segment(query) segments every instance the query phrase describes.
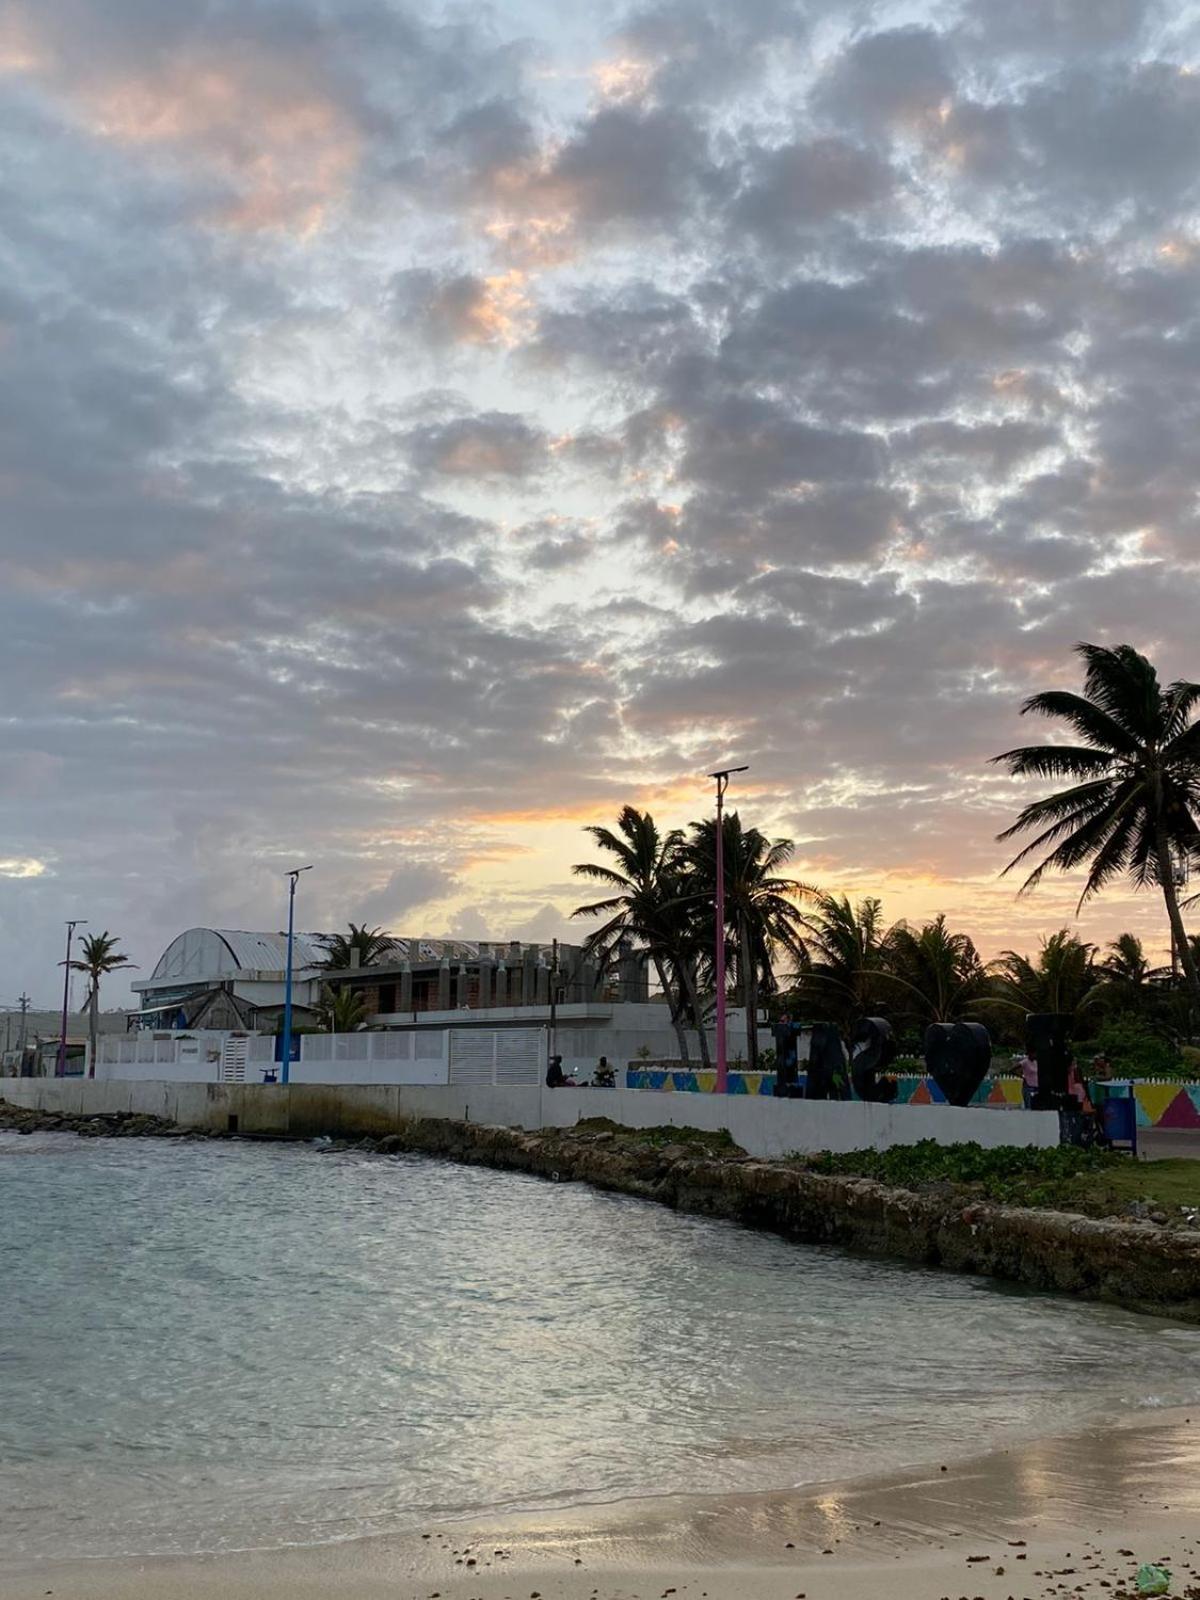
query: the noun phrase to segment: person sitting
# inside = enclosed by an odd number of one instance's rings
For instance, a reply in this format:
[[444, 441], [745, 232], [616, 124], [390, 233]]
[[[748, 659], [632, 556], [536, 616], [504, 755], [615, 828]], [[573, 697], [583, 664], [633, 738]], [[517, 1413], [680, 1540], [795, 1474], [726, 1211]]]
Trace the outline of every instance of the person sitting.
[[554, 1055], [550, 1059], [545, 1079], [546, 1086], [552, 1088], [566, 1086], [567, 1080], [562, 1069], [562, 1055]]

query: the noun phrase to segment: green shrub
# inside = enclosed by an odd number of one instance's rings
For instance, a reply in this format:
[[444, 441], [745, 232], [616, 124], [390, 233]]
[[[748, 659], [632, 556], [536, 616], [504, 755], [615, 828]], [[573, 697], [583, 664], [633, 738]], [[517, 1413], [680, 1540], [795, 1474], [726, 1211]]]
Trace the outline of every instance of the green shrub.
[[1122, 1013], [1110, 1018], [1102, 1025], [1094, 1042], [1095, 1051], [1109, 1057], [1114, 1076], [1140, 1078], [1177, 1077], [1185, 1074], [1184, 1063], [1176, 1046], [1154, 1030], [1142, 1019], [1130, 1013]]
[[917, 1190], [948, 1185], [969, 1187], [989, 1199], [1008, 1203], [1047, 1205], [1056, 1203], [1074, 1179], [1102, 1173], [1128, 1159], [1108, 1152], [1068, 1146], [1050, 1148], [1006, 1147], [986, 1149], [976, 1142], [944, 1146], [930, 1139], [914, 1145], [799, 1158], [809, 1169], [823, 1174], [864, 1176], [892, 1186]]

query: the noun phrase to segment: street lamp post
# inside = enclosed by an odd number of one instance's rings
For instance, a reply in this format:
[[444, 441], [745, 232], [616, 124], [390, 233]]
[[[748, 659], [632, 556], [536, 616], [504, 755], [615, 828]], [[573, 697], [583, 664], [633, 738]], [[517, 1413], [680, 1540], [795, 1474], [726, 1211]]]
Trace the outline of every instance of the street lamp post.
[[716, 821], [715, 854], [716, 892], [715, 922], [716, 1040], [716, 1093], [727, 1093], [726, 997], [724, 908], [725, 900], [723, 833], [723, 801], [731, 774], [749, 770], [748, 765], [714, 772], [708, 775], [716, 781]]
[[290, 1081], [292, 1022], [293, 956], [294, 928], [294, 905], [298, 878], [301, 873], [313, 869], [310, 865], [297, 869], [292, 869], [286, 874], [289, 879], [289, 898], [285, 990], [285, 999], [280, 1082], [285, 1085]]
[[71, 967], [71, 951], [74, 929], [80, 925], [86, 925], [87, 919], [76, 919], [67, 921], [66, 958], [64, 962], [64, 985], [59, 1048], [57, 1059], [55, 1076], [60, 1077], [66, 1076], [66, 1056], [67, 1040], [66, 1035], [69, 999], [69, 991]]

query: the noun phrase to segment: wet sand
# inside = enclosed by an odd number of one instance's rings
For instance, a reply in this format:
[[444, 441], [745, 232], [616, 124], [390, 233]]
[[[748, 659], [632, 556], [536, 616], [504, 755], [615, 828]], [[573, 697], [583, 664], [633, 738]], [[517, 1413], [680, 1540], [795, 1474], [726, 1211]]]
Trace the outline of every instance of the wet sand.
[[324, 1546], [199, 1558], [54, 1562], [0, 1566], [0, 1600], [306, 1600], [335, 1595], [355, 1600], [575, 1600], [784, 1600], [1114, 1600], [1133, 1593], [1138, 1562], [1158, 1560], [1173, 1570], [1172, 1596], [1200, 1600], [1200, 1409], [1140, 1416], [1110, 1428], [1029, 1443], [968, 1462], [788, 1493], [651, 1499], [507, 1518], [431, 1525], [428, 1531]]

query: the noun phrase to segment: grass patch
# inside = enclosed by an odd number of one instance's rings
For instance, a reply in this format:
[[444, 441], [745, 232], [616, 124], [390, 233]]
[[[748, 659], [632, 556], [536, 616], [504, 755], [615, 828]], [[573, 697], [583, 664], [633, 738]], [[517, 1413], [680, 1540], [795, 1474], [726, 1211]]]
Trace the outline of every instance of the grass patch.
[[919, 1192], [946, 1192], [1008, 1204], [1069, 1211], [1095, 1217], [1120, 1216], [1139, 1200], [1177, 1217], [1180, 1207], [1200, 1207], [1200, 1162], [1173, 1160], [1135, 1162], [1127, 1156], [1067, 1146], [1044, 1150], [1013, 1147], [986, 1149], [974, 1143], [946, 1147], [929, 1140], [880, 1152], [870, 1150], [792, 1158], [809, 1170], [821, 1173], [862, 1176]]
[[740, 1154], [745, 1153], [735, 1143], [727, 1130], [709, 1131], [664, 1125], [647, 1128], [630, 1128], [617, 1123], [606, 1117], [582, 1118], [571, 1131], [593, 1132], [610, 1132], [624, 1143], [657, 1149], [670, 1145], [684, 1146], [701, 1154]]

